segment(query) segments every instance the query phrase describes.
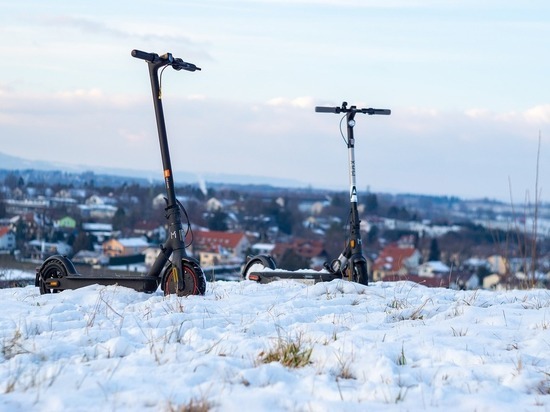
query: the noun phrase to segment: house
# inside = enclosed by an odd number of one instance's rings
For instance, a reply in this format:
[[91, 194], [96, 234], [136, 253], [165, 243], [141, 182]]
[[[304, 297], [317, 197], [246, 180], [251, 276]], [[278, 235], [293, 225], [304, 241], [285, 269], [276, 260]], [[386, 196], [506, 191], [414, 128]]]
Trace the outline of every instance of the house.
[[251, 246], [251, 250], [253, 255], [263, 254], [267, 254], [268, 255], [272, 254], [275, 247], [275, 244], [269, 243], [256, 243]]
[[73, 218], [69, 216], [65, 216], [57, 221], [55, 224], [56, 227], [62, 229], [70, 230], [74, 230], [76, 227], [76, 220]]
[[[154, 197], [152, 201], [152, 206], [154, 209], [161, 208], [165, 208], [167, 205], [166, 193], [161, 193]], [[195, 200], [186, 196], [181, 196], [177, 195], [176, 200], [185, 205]]]
[[421, 277], [427, 277], [431, 278], [438, 277], [447, 276], [450, 274], [451, 270], [447, 265], [440, 261], [429, 261], [420, 265], [418, 269], [418, 275]]
[[487, 259], [490, 265], [490, 270], [495, 273], [501, 275], [503, 275], [507, 273], [508, 268], [508, 264], [507, 259], [499, 255], [492, 255]]
[[10, 251], [15, 250], [16, 246], [16, 239], [15, 232], [8, 226], [2, 226], [0, 229], [0, 250], [5, 250]]
[[161, 225], [153, 221], [143, 220], [134, 224], [133, 230], [136, 235], [141, 236], [145, 236], [149, 239], [153, 239], [162, 240], [166, 239], [167, 233], [165, 226]]
[[77, 263], [95, 266], [98, 265], [103, 266], [109, 264], [109, 258], [100, 251], [81, 250], [73, 256], [71, 260], [75, 263]]
[[82, 217], [84, 218], [103, 219], [112, 219], [117, 211], [117, 207], [112, 205], [106, 204], [87, 204], [85, 205], [78, 205], [78, 208]]
[[92, 235], [96, 238], [98, 242], [102, 243], [107, 239], [113, 236], [113, 228], [112, 224], [108, 223], [98, 223], [91, 222], [87, 223], [83, 223], [82, 228], [88, 235]]
[[44, 230], [52, 225], [50, 219], [43, 214], [31, 212], [21, 215], [21, 219], [23, 224], [25, 228], [25, 234], [27, 239], [40, 237]]
[[211, 197], [206, 203], [206, 210], [209, 212], [214, 212], [222, 210], [224, 206], [222, 202], [214, 197]]
[[151, 268], [159, 254], [161, 253], [161, 248], [159, 247], [149, 247], [142, 252], [145, 256], [144, 261], [146, 268]]
[[203, 231], [196, 231], [194, 235], [193, 243], [195, 255], [199, 256], [200, 266], [214, 266], [223, 264], [240, 263], [244, 261], [246, 251], [250, 248], [250, 243], [244, 232]]
[[99, 206], [108, 205], [115, 206], [117, 203], [117, 199], [113, 197], [102, 196], [96, 195], [95, 194], [85, 199], [85, 204], [89, 206]]
[[413, 246], [407, 243], [393, 243], [386, 246], [380, 253], [374, 262], [373, 267], [373, 280], [375, 281], [382, 280], [387, 277], [398, 276], [404, 276], [412, 273], [416, 273], [418, 268], [421, 256], [420, 252]]
[[141, 254], [145, 250], [149, 247], [149, 243], [147, 241], [144, 237], [134, 237], [130, 238], [111, 239], [106, 241], [102, 243], [102, 249], [104, 254], [110, 257], [125, 256], [129, 256]]
[[492, 274], [484, 277], [483, 280], [482, 287], [485, 289], [496, 289], [499, 284], [501, 281], [501, 277], [498, 273], [494, 273]]

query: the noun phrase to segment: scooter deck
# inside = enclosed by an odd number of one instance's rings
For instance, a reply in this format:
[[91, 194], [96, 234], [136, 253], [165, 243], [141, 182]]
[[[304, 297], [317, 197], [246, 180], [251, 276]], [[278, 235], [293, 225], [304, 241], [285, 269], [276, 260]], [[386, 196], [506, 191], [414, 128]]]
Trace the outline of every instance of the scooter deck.
[[248, 279], [261, 283], [267, 283], [279, 280], [296, 280], [311, 284], [322, 282], [329, 282], [336, 279], [343, 279], [340, 273], [329, 273], [324, 271], [304, 270], [292, 271], [277, 269], [272, 270], [265, 270], [257, 271], [251, 270], [248, 274]]
[[69, 289], [74, 289], [97, 284], [106, 286], [113, 285], [119, 285], [125, 287], [131, 288], [139, 292], [152, 293], [156, 291], [159, 285], [159, 278], [145, 275], [119, 275], [93, 276], [75, 274], [62, 277], [45, 279], [44, 285], [47, 289], [59, 291]]

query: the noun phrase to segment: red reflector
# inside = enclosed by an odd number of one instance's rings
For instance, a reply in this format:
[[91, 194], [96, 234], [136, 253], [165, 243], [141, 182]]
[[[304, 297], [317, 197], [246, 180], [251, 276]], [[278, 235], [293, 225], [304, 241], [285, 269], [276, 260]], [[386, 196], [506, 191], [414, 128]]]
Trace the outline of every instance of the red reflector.
[[248, 276], [249, 280], [256, 281], [260, 282], [260, 276], [256, 274], [252, 274]]

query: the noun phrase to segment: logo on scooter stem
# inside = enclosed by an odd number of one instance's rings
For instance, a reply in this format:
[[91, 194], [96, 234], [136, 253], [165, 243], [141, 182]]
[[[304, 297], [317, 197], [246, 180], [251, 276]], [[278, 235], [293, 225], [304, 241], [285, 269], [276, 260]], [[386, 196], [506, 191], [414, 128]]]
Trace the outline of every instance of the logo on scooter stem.
[[355, 186], [353, 186], [351, 187], [350, 196], [350, 201], [353, 202], [357, 203], [357, 191]]

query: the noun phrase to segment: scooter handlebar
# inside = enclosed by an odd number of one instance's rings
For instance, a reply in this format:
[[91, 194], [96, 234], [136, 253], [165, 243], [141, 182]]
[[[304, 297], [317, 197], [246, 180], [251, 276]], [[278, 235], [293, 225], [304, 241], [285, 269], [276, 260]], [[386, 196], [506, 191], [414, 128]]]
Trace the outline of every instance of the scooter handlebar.
[[361, 109], [361, 112], [366, 114], [373, 115], [389, 115], [391, 114], [391, 110], [389, 109], [379, 109], [370, 108], [366, 109]]
[[191, 71], [202, 70], [194, 64], [183, 61], [181, 58], [175, 58], [172, 64], [172, 67], [176, 70], [180, 70], [182, 69], [187, 71]]
[[358, 109], [353, 106], [348, 108], [345, 104], [341, 107], [329, 107], [315, 106], [315, 112], [322, 113], [348, 113], [350, 112], [367, 114], [372, 115], [391, 115], [391, 109], [382, 109], [366, 108]]
[[180, 58], [174, 58], [171, 53], [167, 53], [161, 56], [155, 53], [150, 53], [134, 49], [131, 53], [132, 56], [139, 59], [145, 60], [152, 63], [156, 63], [170, 65], [176, 70], [196, 71], [201, 69], [195, 65], [184, 61]]
[[131, 51], [131, 55], [136, 58], [153, 62], [159, 58], [158, 54], [154, 53], [149, 53], [135, 49]]
[[338, 107], [328, 107], [316, 106], [315, 108], [315, 112], [324, 113], [338, 113], [340, 112], [340, 108]]

